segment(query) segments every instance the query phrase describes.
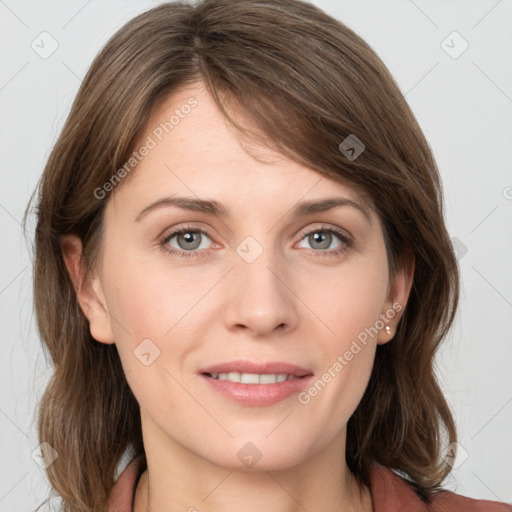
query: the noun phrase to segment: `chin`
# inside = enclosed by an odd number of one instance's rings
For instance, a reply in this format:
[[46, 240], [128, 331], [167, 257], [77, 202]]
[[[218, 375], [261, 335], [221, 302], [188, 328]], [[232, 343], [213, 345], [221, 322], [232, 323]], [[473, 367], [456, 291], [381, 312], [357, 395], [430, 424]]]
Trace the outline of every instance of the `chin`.
[[221, 448], [221, 453], [210, 453], [208, 459], [212, 462], [229, 470], [247, 472], [256, 472], [285, 470], [300, 464], [308, 457], [307, 448], [302, 444], [292, 443], [276, 435], [274, 439], [265, 439], [265, 434], [250, 436], [246, 434], [240, 438], [232, 439]]

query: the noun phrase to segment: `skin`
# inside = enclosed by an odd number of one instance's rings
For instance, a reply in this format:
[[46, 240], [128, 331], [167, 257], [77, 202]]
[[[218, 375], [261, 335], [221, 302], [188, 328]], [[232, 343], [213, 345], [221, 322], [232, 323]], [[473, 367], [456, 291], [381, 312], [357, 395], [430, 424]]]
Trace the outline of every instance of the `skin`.
[[[308, 404], [300, 404], [296, 394], [271, 406], [255, 407], [238, 404], [211, 390], [197, 373], [201, 367], [235, 359], [286, 361], [311, 370], [318, 379], [351, 345], [356, 336], [392, 310], [393, 302], [405, 306], [412, 282], [413, 268], [404, 269], [391, 281], [380, 219], [371, 208], [369, 222], [357, 208], [347, 206], [294, 218], [288, 213], [300, 201], [344, 196], [364, 205], [362, 197], [352, 186], [327, 179], [316, 172], [260, 146], [257, 154], [267, 162], [255, 161], [227, 123], [201, 81], [168, 97], [155, 111], [140, 139], [141, 143], [192, 96], [199, 102], [115, 189], [106, 206], [104, 235], [99, 261], [91, 277], [84, 280], [80, 240], [72, 235], [62, 238], [63, 254], [83, 311], [89, 320], [91, 335], [99, 342], [116, 344], [129, 385], [139, 402], [148, 470], [142, 476], [136, 491], [135, 511], [250, 511], [272, 510], [276, 512], [342, 510], [372, 511], [369, 489], [360, 495], [345, 461], [346, 427], [368, 384], [377, 345], [391, 341], [403, 309], [385, 324], [391, 326], [391, 335], [382, 329]], [[206, 213], [167, 207], [156, 209], [136, 223], [136, 216], [154, 200], [173, 195], [217, 200], [232, 212], [232, 216], [220, 219]], [[164, 247], [185, 250], [194, 244], [177, 236], [163, 243], [160, 236], [185, 225], [209, 231], [208, 237], [195, 232], [201, 243], [194, 257], [186, 258], [164, 252]], [[334, 233], [324, 246], [307, 235], [308, 231], [324, 233], [321, 226], [340, 229], [354, 240], [340, 254], [322, 257], [322, 253], [345, 245]], [[254, 262], [248, 264], [235, 250], [250, 235], [264, 250]], [[160, 356], [146, 367], [133, 352], [147, 338], [159, 348]], [[237, 452], [250, 441], [263, 455], [250, 469], [238, 459]]]

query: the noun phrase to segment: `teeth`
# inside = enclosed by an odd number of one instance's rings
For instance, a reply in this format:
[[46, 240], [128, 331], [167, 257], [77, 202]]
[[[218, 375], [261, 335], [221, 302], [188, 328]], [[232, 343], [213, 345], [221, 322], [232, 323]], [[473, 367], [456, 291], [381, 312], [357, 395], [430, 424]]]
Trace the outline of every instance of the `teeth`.
[[231, 382], [249, 384], [272, 384], [282, 382], [289, 380], [296, 379], [296, 377], [292, 375], [282, 374], [255, 374], [245, 373], [232, 372], [228, 373], [211, 374], [211, 377], [220, 380], [227, 380]]

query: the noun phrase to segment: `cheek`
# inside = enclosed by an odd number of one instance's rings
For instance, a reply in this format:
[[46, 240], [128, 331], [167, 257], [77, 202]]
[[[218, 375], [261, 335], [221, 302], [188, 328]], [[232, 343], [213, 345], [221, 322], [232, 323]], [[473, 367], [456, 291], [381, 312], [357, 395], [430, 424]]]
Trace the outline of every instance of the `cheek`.
[[344, 339], [348, 338], [353, 339], [370, 327], [374, 326], [379, 317], [384, 303], [386, 299], [387, 283], [387, 278], [386, 274], [368, 271], [366, 273], [358, 274], [354, 273], [348, 277], [341, 285], [342, 289], [338, 303], [338, 319], [337, 326]]
[[127, 255], [121, 259], [106, 260], [105, 269], [109, 268], [106, 292], [110, 312], [113, 318], [113, 327], [121, 342], [125, 339], [128, 331], [136, 342], [139, 337], [161, 339], [169, 336], [169, 332], [182, 322], [211, 285], [209, 280], [199, 273], [169, 267], [161, 256], [150, 259], [139, 258]]
[[[150, 264], [128, 255], [120, 260], [105, 258], [105, 272], [109, 268], [106, 295], [118, 352], [130, 387], [141, 407], [155, 412], [165, 403], [166, 415], [179, 414], [183, 409], [187, 410], [193, 408], [190, 398], [180, 385], [180, 360], [197, 345], [193, 340], [194, 332], [185, 333], [192, 317], [186, 316], [204, 292], [189, 279], [160, 265]], [[172, 396], [172, 400], [162, 400], [163, 395]]]
[[171, 267], [164, 257], [141, 258], [126, 251], [124, 258], [105, 257], [104, 274], [108, 277], [105, 290], [117, 348], [129, 383], [140, 404], [151, 404], [155, 399], [152, 390], [164, 389], [174, 397], [172, 406], [178, 409], [186, 404], [187, 397], [173, 376], [179, 380], [189, 355], [198, 349], [207, 332], [203, 325], [214, 317], [212, 300], [220, 301], [214, 290], [208, 293], [219, 276], [209, 273], [183, 268]]
[[317, 275], [316, 286], [310, 290], [309, 298], [324, 326], [322, 336], [316, 335], [318, 353], [323, 369], [301, 399], [301, 403], [315, 411], [330, 434], [334, 435], [339, 428], [346, 423], [355, 410], [365, 391], [372, 369], [376, 347], [376, 325], [387, 297], [388, 278], [386, 260], [377, 258], [355, 259], [340, 268], [339, 272], [331, 273], [329, 279]]
[[327, 351], [331, 353], [340, 351], [362, 332], [376, 324], [387, 297], [388, 275], [385, 255], [377, 248], [367, 257], [352, 257], [337, 268], [322, 269], [314, 274], [299, 273], [295, 281], [297, 286], [294, 290], [311, 311], [307, 316], [316, 316], [317, 320], [313, 322], [324, 340]]

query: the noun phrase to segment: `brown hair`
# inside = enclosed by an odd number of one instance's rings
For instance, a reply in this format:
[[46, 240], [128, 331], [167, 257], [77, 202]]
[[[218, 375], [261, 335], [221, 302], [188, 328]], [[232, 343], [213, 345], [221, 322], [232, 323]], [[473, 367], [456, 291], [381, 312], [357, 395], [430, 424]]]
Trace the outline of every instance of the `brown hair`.
[[[203, 79], [225, 116], [243, 133], [250, 133], [230, 116], [228, 105], [237, 103], [259, 129], [254, 139], [331, 179], [349, 182], [371, 198], [383, 225], [391, 277], [414, 259], [414, 279], [409, 299], [393, 340], [378, 347], [368, 388], [347, 426], [347, 464], [359, 482], [368, 485], [369, 467], [374, 461], [405, 475], [424, 499], [437, 490], [451, 468], [442, 461], [443, 442], [457, 441], [454, 420], [434, 374], [434, 355], [453, 322], [460, 293], [457, 263], [444, 222], [441, 180], [431, 150], [400, 90], [380, 58], [357, 34], [313, 5], [297, 0], [206, 0], [193, 5], [181, 2], [163, 4], [132, 19], [107, 42], [92, 64], [80, 88], [66, 122], [48, 160], [38, 187], [37, 224], [35, 236], [34, 302], [40, 336], [52, 359], [53, 373], [40, 403], [38, 423], [40, 441], [49, 443], [60, 455], [46, 470], [51, 486], [61, 495], [65, 511], [105, 511], [119, 458], [129, 446], [143, 455], [139, 406], [127, 383], [116, 347], [93, 340], [63, 260], [60, 235], [74, 233], [83, 240], [83, 262], [90, 271], [101, 242], [103, 214], [107, 199], [98, 201], [93, 191], [102, 186], [125, 164], [154, 107], [180, 87]], [[366, 147], [354, 161], [337, 148], [348, 135], [355, 135]]]

